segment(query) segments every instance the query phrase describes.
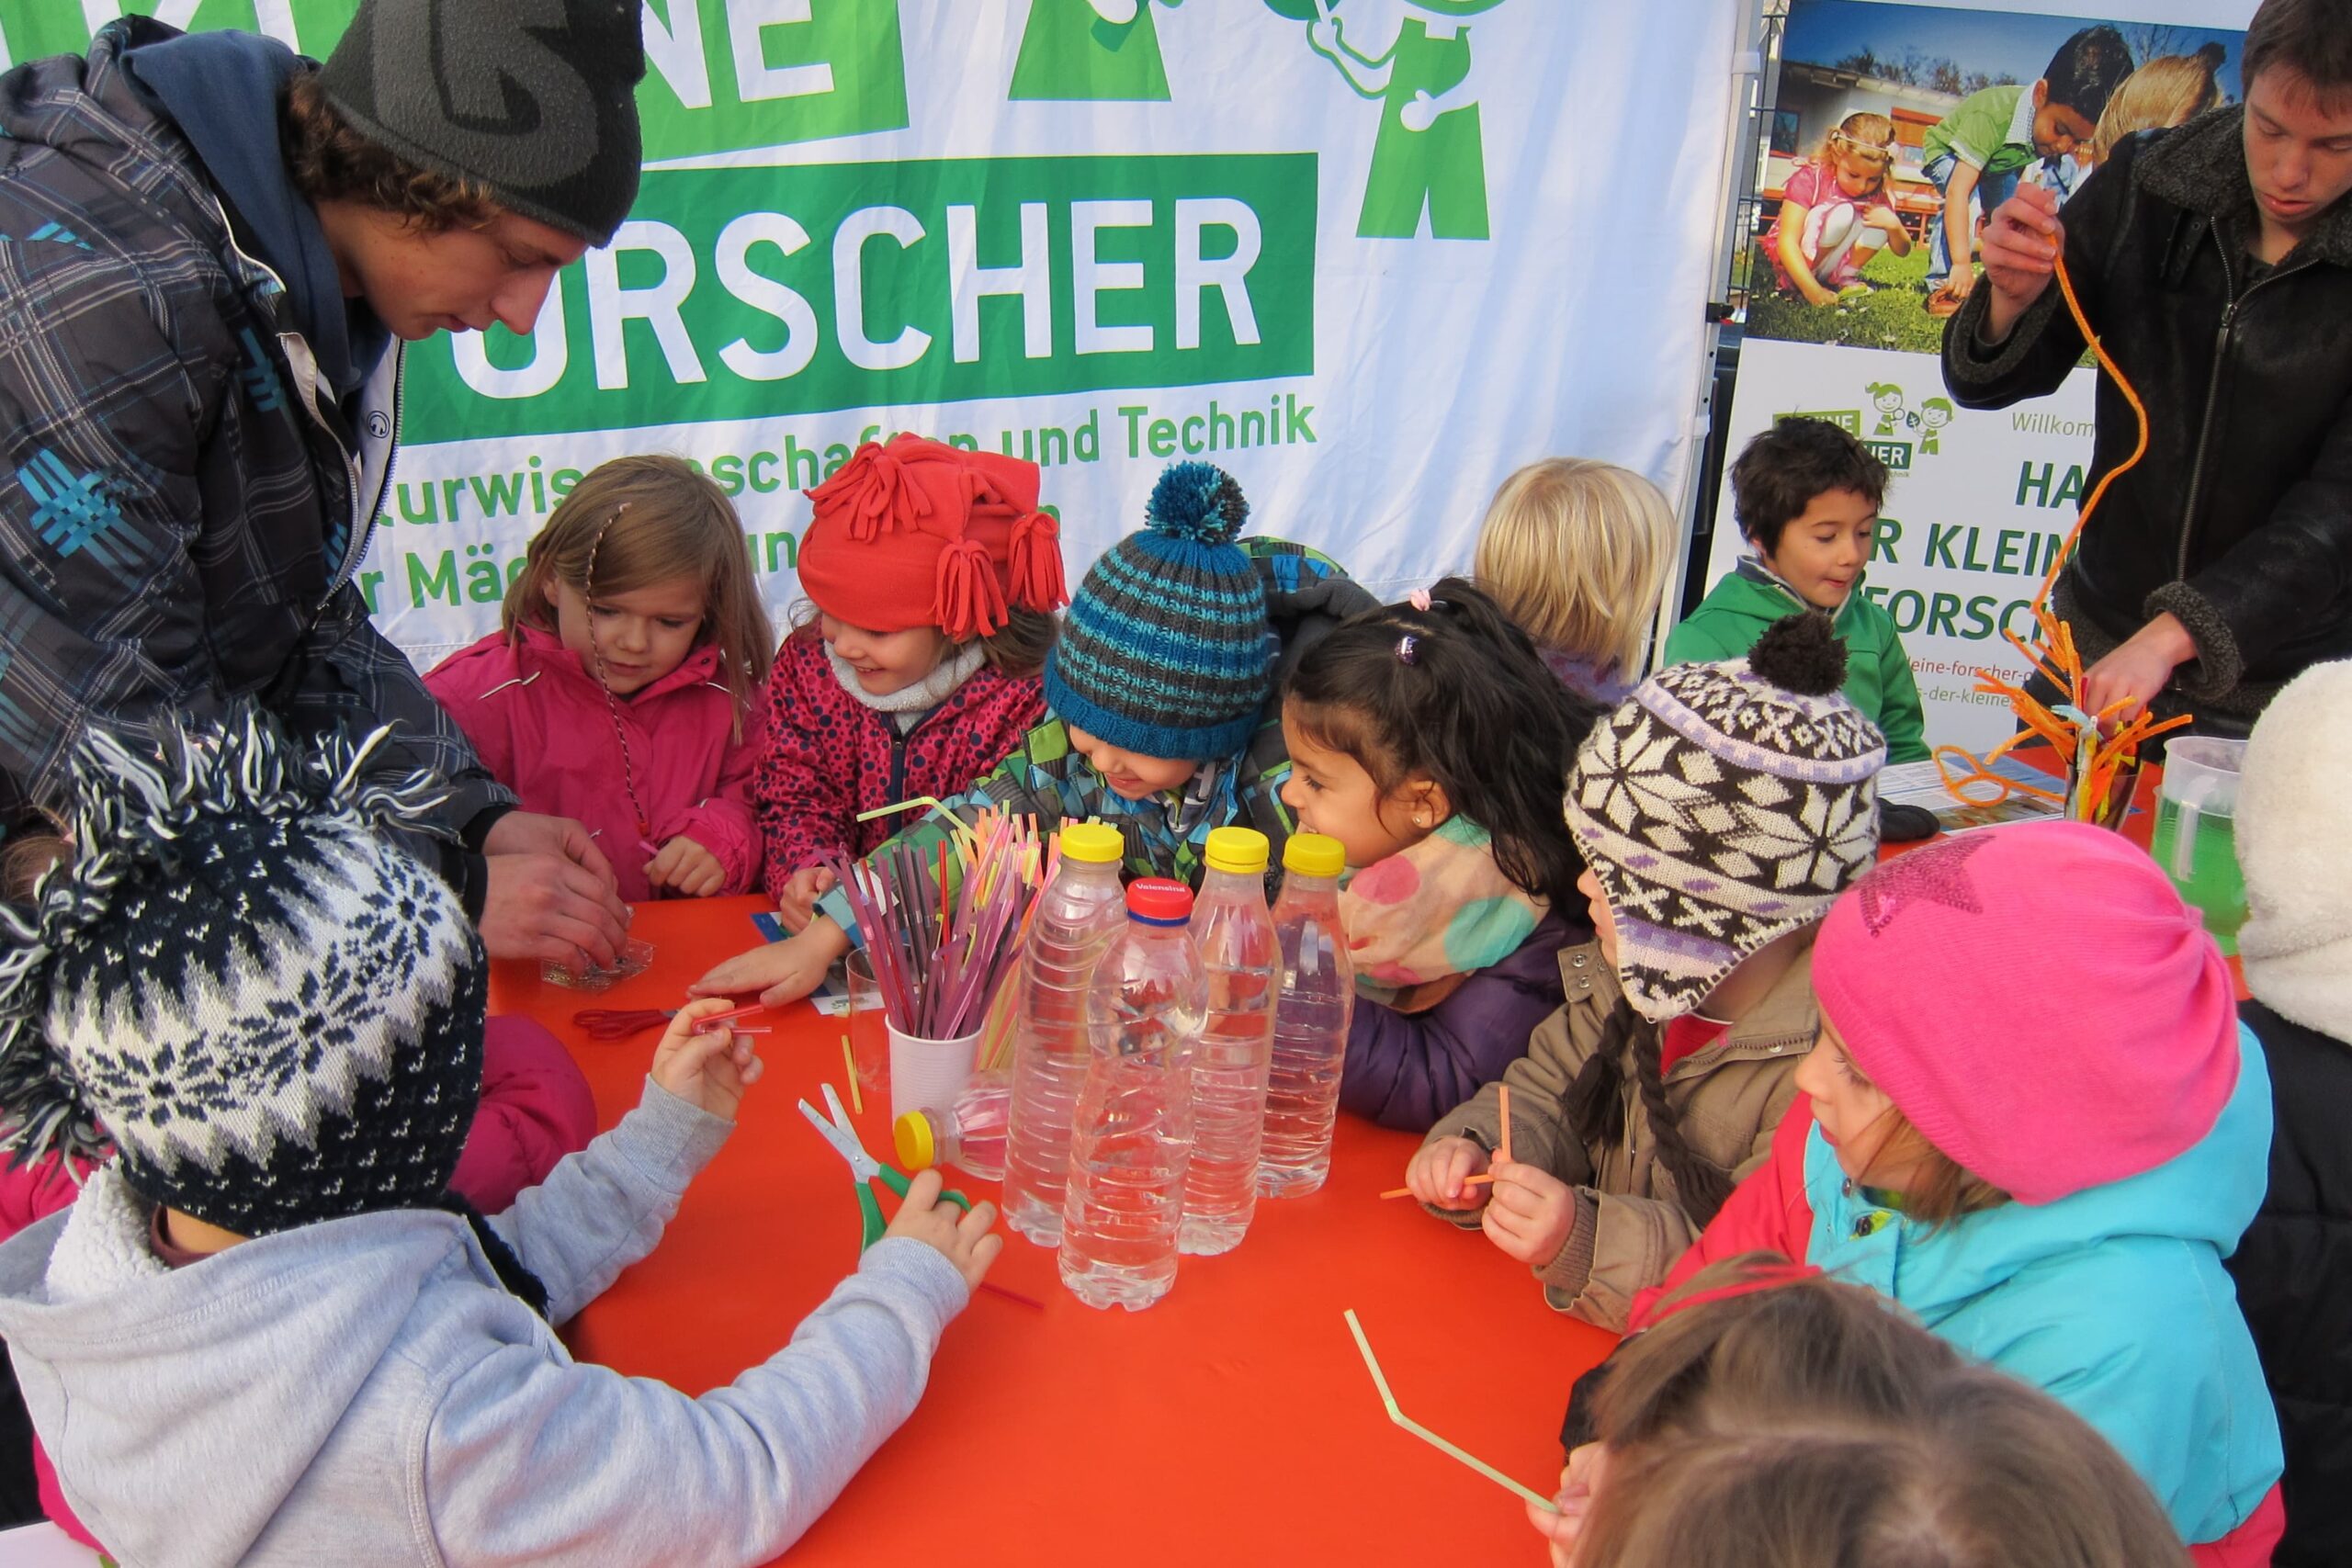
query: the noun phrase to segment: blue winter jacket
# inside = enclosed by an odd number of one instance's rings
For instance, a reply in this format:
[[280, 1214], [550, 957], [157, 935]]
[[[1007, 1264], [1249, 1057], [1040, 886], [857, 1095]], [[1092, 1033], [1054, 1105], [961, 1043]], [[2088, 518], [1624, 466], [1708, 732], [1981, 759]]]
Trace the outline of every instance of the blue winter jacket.
[[1827, 1272], [1889, 1295], [1957, 1348], [2051, 1393], [2101, 1432], [2145, 1479], [2187, 1542], [2215, 1541], [2246, 1518], [2283, 1472], [2278, 1425], [2256, 1352], [2222, 1263], [2256, 1215], [2267, 1187], [2273, 1111], [2267, 1066], [2257, 1039], [2241, 1027], [2243, 1069], [2232, 1097], [2206, 1138], [2163, 1166], [2039, 1206], [2012, 1202], [1961, 1218], [1934, 1233], [1870, 1201], [1848, 1181], [1816, 1125], [1806, 1138], [1805, 1185], [1814, 1213], [1807, 1258]]

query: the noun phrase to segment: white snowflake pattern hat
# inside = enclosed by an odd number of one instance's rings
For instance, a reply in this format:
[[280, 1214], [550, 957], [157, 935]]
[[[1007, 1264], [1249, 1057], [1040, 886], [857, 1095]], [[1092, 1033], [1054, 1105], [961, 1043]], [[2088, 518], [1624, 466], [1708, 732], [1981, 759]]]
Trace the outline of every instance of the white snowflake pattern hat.
[[1841, 693], [1846, 650], [1824, 615], [1792, 615], [1769, 627], [1747, 659], [1671, 667], [1647, 679], [1590, 732], [1571, 772], [1564, 807], [1568, 826], [1601, 887], [1615, 928], [1618, 975], [1628, 1000], [1644, 1017], [1659, 1023], [1693, 1010], [1736, 964], [1777, 938], [1821, 917], [1838, 893], [1873, 863], [1878, 842], [1876, 777], [1887, 755], [1883, 735]]
[[487, 979], [483, 950], [455, 894], [395, 841], [395, 829], [420, 830], [442, 795], [429, 775], [364, 777], [363, 766], [386, 732], [306, 750], [246, 705], [217, 726], [168, 728], [152, 747], [99, 733], [83, 739], [74, 756], [73, 856], [42, 877], [28, 907], [0, 906], [0, 1142], [17, 1160], [114, 1152], [127, 1182], [144, 1197], [248, 1237], [376, 1210], [436, 1205], [446, 1190], [478, 1101]]

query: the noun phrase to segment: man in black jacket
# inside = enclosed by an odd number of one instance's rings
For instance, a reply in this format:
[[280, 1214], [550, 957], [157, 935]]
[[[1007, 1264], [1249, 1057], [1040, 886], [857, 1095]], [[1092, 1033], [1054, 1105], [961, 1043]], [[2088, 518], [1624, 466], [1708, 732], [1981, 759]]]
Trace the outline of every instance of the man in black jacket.
[[416, 844], [459, 891], [494, 954], [611, 962], [627, 920], [608, 867], [577, 822], [520, 811], [370, 619], [356, 581], [388, 483], [398, 432], [401, 343], [496, 322], [529, 332], [556, 269], [609, 239], [631, 205], [641, 159], [633, 89], [643, 71], [639, 0], [558, 0], [458, 6], [422, 0], [368, 0], [323, 68], [250, 33], [182, 34], [143, 17], [110, 23], [84, 57], [30, 61], [0, 78], [0, 822], [68, 808], [65, 759], [81, 730], [212, 714], [251, 698], [298, 733], [392, 726], [386, 769], [432, 768], [448, 782], [445, 840]]
[[[2059, 250], [2094, 331], [2145, 402], [2152, 441], [2145, 459], [2115, 482], [2059, 581], [2054, 601], [2088, 660], [2088, 705], [2195, 712], [2207, 728], [2241, 733], [2283, 682], [2314, 661], [2352, 655], [2352, 9], [2338, 0], [2265, 0], [2245, 36], [2245, 103], [2123, 142], [2067, 205], [2062, 228], [2050, 192], [2025, 187], [1996, 211], [1982, 238], [1986, 283], [1947, 324], [1942, 361], [1947, 387], [1962, 405], [1992, 409], [2056, 389], [2086, 348], [2052, 281]], [[2138, 435], [2132, 411], [2109, 378], [2100, 378], [2089, 489], [2128, 457]]]

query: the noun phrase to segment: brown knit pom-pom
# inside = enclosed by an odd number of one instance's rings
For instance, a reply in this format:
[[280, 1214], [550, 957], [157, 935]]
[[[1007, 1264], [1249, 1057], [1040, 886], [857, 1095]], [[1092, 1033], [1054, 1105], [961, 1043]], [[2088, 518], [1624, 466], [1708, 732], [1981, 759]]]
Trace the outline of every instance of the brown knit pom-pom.
[[1788, 615], [1771, 625], [1758, 638], [1748, 654], [1749, 668], [1758, 676], [1781, 689], [1803, 695], [1825, 696], [1841, 688], [1846, 676], [1848, 653], [1826, 614], [1815, 609]]

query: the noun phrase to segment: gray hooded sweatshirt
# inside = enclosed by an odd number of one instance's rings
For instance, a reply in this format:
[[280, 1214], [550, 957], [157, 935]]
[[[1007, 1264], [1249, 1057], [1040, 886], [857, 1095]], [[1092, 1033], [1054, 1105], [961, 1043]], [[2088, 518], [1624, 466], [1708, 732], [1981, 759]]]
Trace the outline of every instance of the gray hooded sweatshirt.
[[[165, 1269], [148, 1246], [152, 1210], [109, 1167], [92, 1178], [74, 1205], [0, 1246], [0, 1325], [33, 1417], [72, 1506], [124, 1568], [228, 1564], [724, 1564], [764, 1562], [797, 1539], [915, 1404], [944, 1327], [967, 1300], [967, 1285], [944, 1256], [914, 1239], [885, 1238], [771, 1359], [700, 1398], [573, 1359], [546, 1322], [500, 1284], [464, 1220], [446, 1213], [402, 1210], [323, 1223], [248, 1241], [177, 1271]], [[652, 1248], [693, 1175], [714, 1155], [731, 1126], [648, 1082], [639, 1106], [491, 1222], [548, 1290], [550, 1320], [562, 1323]]]

